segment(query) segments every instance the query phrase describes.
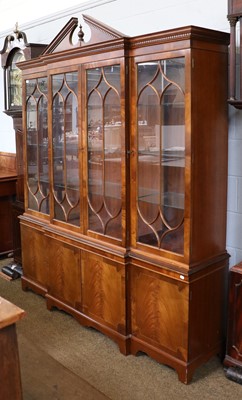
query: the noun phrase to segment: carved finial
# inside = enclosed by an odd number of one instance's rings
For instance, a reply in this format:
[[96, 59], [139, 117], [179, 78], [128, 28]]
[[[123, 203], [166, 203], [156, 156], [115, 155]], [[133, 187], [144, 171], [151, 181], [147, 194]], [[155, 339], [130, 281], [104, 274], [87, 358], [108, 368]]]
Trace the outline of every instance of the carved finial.
[[16, 22], [14, 31], [13, 31], [15, 34], [17, 39], [19, 40], [24, 38], [24, 36], [23, 32], [19, 31], [19, 29], [18, 22]]
[[84, 41], [84, 33], [82, 29], [82, 25], [80, 23], [78, 35], [79, 41], [80, 42]]
[[18, 22], [16, 22], [14, 32], [16, 35], [19, 31], [18, 26]]

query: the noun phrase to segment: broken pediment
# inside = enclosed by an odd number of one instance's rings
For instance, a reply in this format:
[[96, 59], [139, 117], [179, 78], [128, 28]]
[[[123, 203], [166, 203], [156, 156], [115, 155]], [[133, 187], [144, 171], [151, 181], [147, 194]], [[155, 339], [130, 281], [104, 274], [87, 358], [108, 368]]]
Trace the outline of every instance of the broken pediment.
[[86, 15], [82, 15], [83, 23], [78, 26], [78, 18], [72, 17], [54, 39], [47, 47], [43, 53], [43, 54], [49, 54], [80, 47], [87, 45], [99, 43], [122, 38], [126, 37], [126, 36], [114, 29], [106, 25], [91, 17]]

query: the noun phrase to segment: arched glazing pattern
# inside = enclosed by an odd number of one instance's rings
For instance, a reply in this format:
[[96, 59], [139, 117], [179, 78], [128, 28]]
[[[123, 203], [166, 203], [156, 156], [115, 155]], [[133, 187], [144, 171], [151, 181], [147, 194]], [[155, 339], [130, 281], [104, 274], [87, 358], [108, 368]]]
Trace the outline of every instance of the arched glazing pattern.
[[120, 65], [114, 65], [87, 70], [87, 86], [88, 90], [87, 107], [88, 133], [88, 228], [93, 231], [105, 235], [119, 239], [121, 239], [122, 235], [121, 210], [122, 210], [121, 185], [121, 115], [120, 92]]
[[80, 193], [79, 172], [78, 149], [78, 103], [77, 99], [78, 85], [78, 79], [77, 72], [61, 74], [52, 76], [52, 130], [53, 152], [53, 187], [54, 209], [54, 219], [65, 222], [76, 226], [80, 226]]
[[184, 58], [174, 58], [172, 59], [137, 64], [137, 83], [138, 87], [137, 114], [138, 147], [137, 192], [138, 234], [137, 240], [148, 245], [183, 254], [184, 242], [184, 212], [185, 178], [185, 110], [184, 87], [185, 83], [184, 64]]
[[27, 143], [27, 177], [28, 199], [28, 208], [37, 211], [47, 214], [49, 214], [49, 175], [48, 152], [48, 113], [47, 90], [47, 77], [34, 79], [26, 81], [26, 93], [27, 97], [26, 101], [27, 129], [26, 135]]

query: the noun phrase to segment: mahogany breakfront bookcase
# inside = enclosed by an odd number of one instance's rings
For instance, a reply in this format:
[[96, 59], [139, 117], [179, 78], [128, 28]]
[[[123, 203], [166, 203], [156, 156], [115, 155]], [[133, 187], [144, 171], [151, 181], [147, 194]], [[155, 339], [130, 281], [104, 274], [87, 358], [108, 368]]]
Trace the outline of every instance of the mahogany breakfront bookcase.
[[72, 39], [79, 20], [72, 18], [39, 57], [19, 64], [23, 78], [23, 118], [25, 137], [25, 212], [21, 218], [21, 231], [23, 266], [22, 287], [45, 296], [48, 309], [56, 307], [73, 315], [82, 325], [94, 327], [116, 341], [123, 354], [135, 354], [141, 350], [158, 361], [174, 368], [182, 382], [188, 383], [197, 367], [222, 350], [224, 341], [224, 318], [228, 257], [225, 249], [227, 170], [227, 53], [229, 34], [192, 26], [130, 38], [87, 16], [83, 16], [84, 26], [90, 33], [90, 40], [86, 42], [81, 26], [76, 44]]

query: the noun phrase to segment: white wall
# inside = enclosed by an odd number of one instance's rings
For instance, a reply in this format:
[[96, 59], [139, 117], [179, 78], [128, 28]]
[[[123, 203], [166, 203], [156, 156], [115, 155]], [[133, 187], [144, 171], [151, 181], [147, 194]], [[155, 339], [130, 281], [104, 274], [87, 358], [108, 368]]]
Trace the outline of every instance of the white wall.
[[[4, 38], [13, 31], [16, 21], [19, 25], [19, 29], [25, 32], [29, 42], [36, 43], [44, 43], [49, 44], [66, 22], [73, 16], [81, 17], [82, 13], [90, 15], [118, 30], [128, 35], [133, 36], [154, 31], [158, 31], [185, 25], [198, 25], [206, 27], [225, 31], [229, 31], [229, 25], [226, 17], [227, 11], [227, 0], [214, 0], [209, 2], [209, 6], [205, 6], [206, 0], [138, 0], [94, 0], [68, 0], [68, 4], [65, 0], [58, 0], [58, 4], [49, 0], [41, 0], [41, 6], [30, 0], [12, 0], [11, 3], [7, 0], [1, 0], [0, 29], [0, 50], [3, 46]], [[0, 124], [0, 151], [15, 152], [15, 138], [12, 126], [12, 122], [11, 118], [2, 113], [3, 107], [3, 96], [0, 96], [0, 111], [1, 115]], [[3, 79], [0, 79], [0, 93], [4, 93], [2, 85]], [[69, 8], [66, 8], [67, 3]]]
[[[227, 0], [138, 0], [92, 0], [88, 1], [68, 0], [68, 4], [65, 0], [59, 0], [57, 5], [49, 0], [42, 0], [38, 6], [31, 0], [6, 0], [1, 0], [0, 29], [0, 50], [2, 47], [5, 36], [13, 31], [14, 25], [18, 21], [20, 29], [26, 33], [29, 42], [44, 43], [48, 44], [72, 16], [79, 17], [83, 14], [92, 16], [107, 24], [123, 33], [131, 36], [188, 25], [194, 25], [229, 32], [230, 28], [227, 18]], [[230, 266], [242, 261], [242, 112], [228, 106], [229, 120], [229, 166], [228, 189], [228, 206], [227, 249], [231, 255]], [[15, 141], [11, 118], [2, 113], [3, 107], [2, 95], [0, 98], [0, 151], [15, 152]], [[2, 80], [0, 78], [0, 93], [3, 93]]]

